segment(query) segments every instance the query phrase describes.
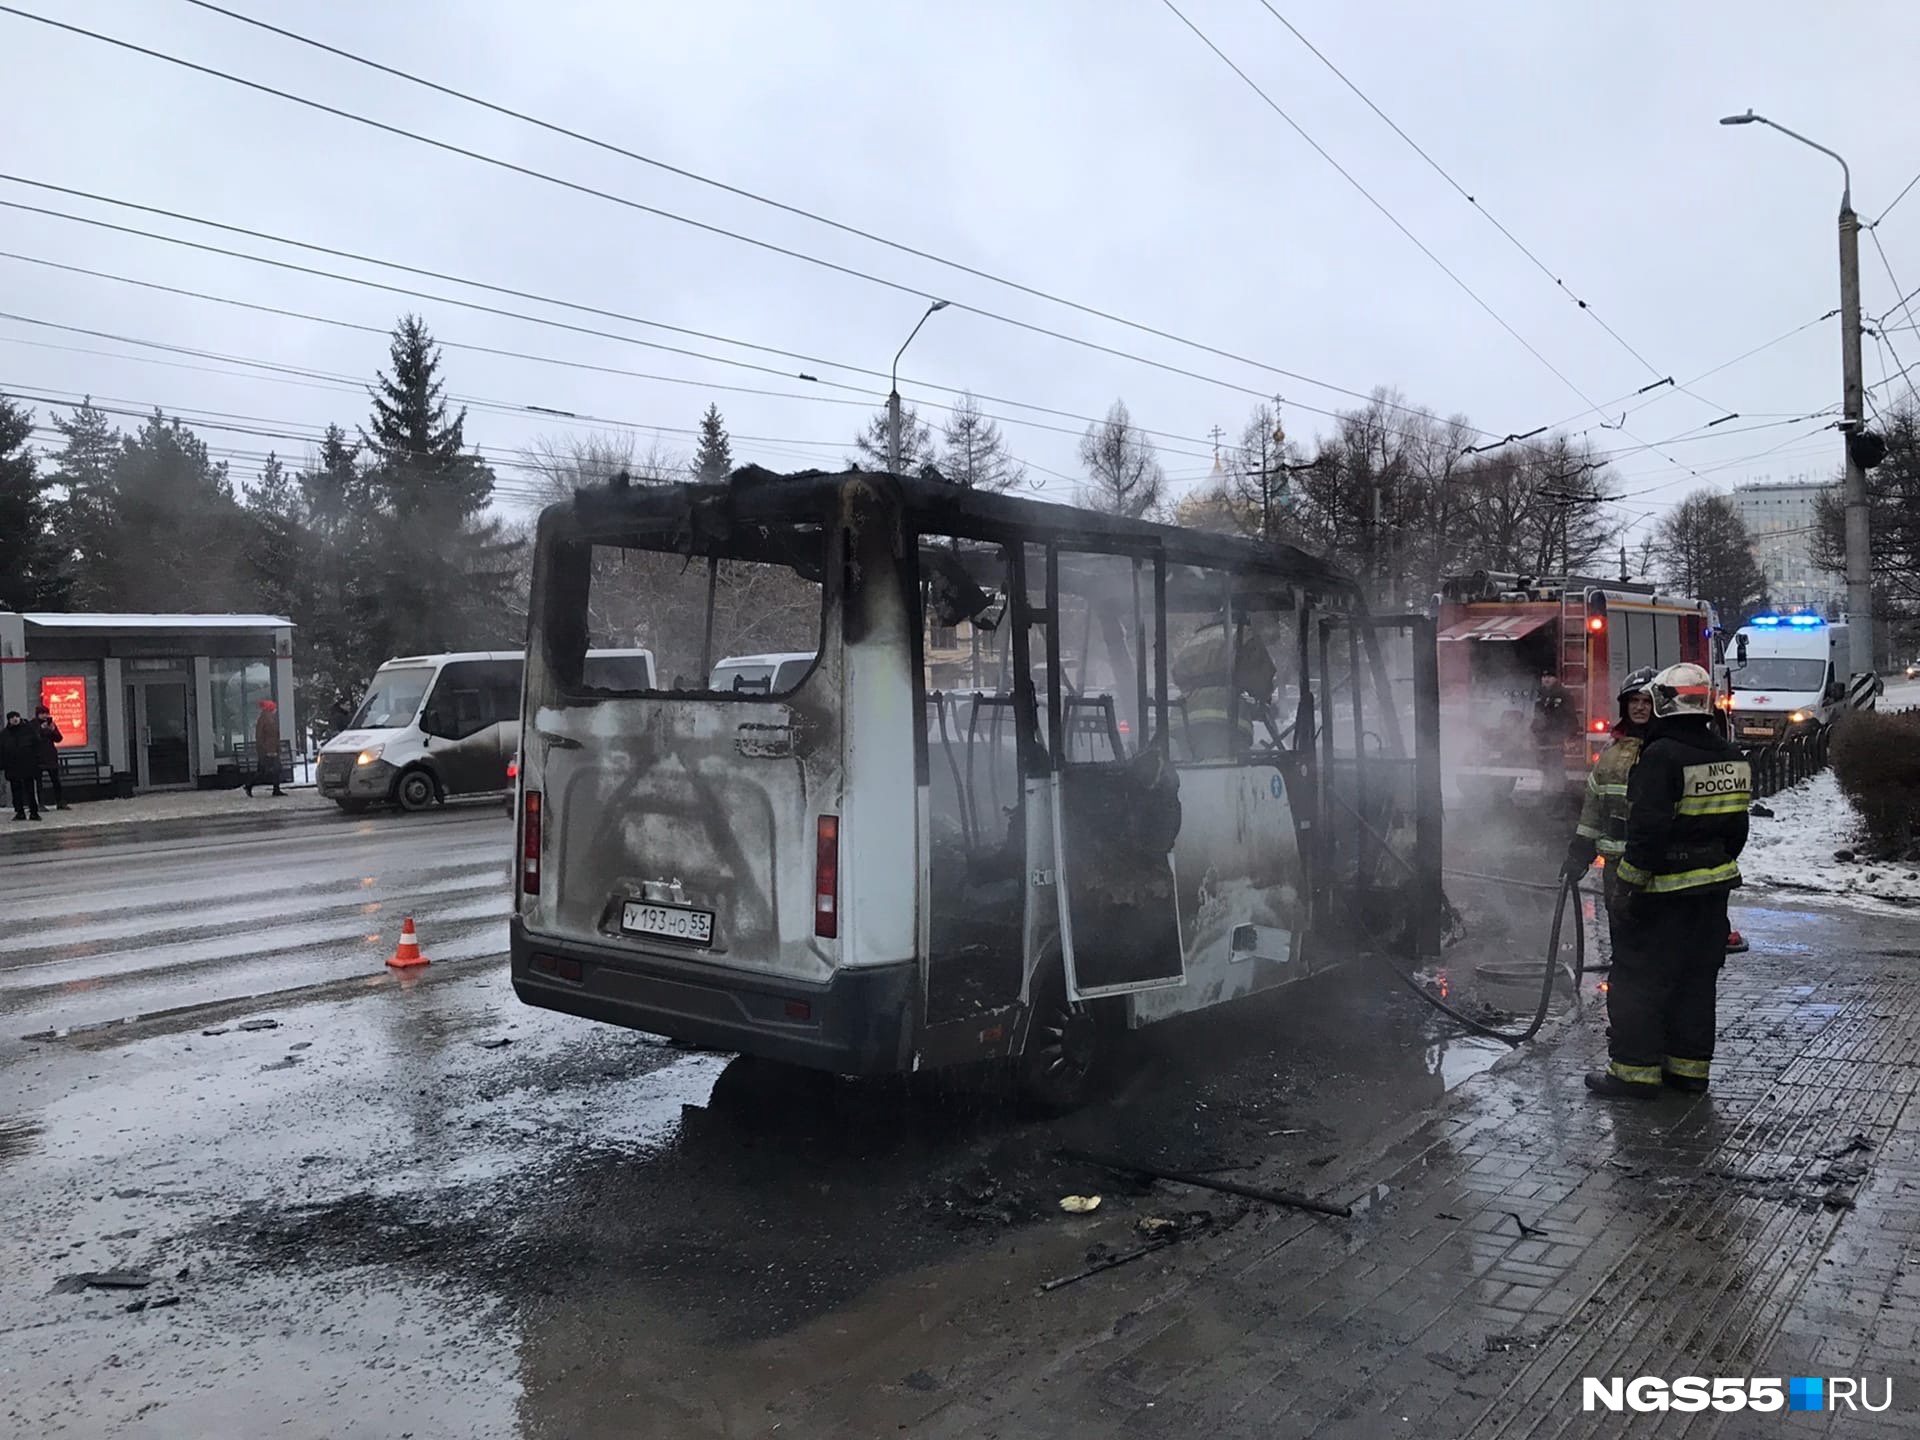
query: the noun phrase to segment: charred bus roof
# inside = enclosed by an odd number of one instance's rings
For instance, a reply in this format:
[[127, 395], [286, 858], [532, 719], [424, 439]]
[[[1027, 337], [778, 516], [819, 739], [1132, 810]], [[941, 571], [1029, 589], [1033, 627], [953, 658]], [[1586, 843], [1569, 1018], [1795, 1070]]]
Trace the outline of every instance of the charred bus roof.
[[773, 559], [786, 547], [776, 532], [756, 532], [758, 527], [789, 525], [852, 512], [849, 502], [865, 495], [896, 511], [908, 530], [998, 544], [1056, 541], [1097, 551], [1163, 555], [1168, 563], [1266, 578], [1310, 592], [1322, 605], [1361, 609], [1358, 582], [1338, 566], [1285, 542], [1264, 542], [1120, 516], [1040, 500], [963, 488], [943, 480], [854, 470], [781, 473], [747, 465], [722, 483], [625, 483], [622, 476], [605, 486], [577, 490], [572, 500], [547, 507], [541, 526], [573, 541], [648, 531], [670, 539], [662, 546], [684, 554]]

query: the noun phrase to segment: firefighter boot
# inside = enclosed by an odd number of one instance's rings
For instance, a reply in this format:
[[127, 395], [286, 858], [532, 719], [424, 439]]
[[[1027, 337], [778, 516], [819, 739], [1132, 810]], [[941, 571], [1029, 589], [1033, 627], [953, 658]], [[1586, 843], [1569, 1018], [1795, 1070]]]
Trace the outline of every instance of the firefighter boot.
[[[1588, 1072], [1584, 1078], [1585, 1085], [1590, 1091], [1603, 1098], [1645, 1100], [1658, 1099], [1663, 1093], [1658, 1076], [1658, 1067], [1622, 1067], [1615, 1063], [1602, 1071]], [[1650, 1069], [1655, 1072], [1652, 1078], [1630, 1078], [1620, 1073], [1623, 1068], [1638, 1071]]]

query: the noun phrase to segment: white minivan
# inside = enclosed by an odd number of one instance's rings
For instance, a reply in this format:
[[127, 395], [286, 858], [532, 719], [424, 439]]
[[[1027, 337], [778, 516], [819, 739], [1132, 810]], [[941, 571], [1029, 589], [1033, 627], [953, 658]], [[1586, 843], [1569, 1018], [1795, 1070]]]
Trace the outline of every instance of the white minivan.
[[[510, 767], [518, 749], [524, 653], [512, 652], [464, 652], [398, 657], [380, 666], [349, 722], [320, 751], [316, 775], [317, 790], [349, 813], [386, 803], [414, 812], [456, 796], [502, 793], [511, 787]], [[644, 649], [595, 649], [586, 659], [586, 684], [611, 691], [651, 687], [654, 678], [652, 653]]]

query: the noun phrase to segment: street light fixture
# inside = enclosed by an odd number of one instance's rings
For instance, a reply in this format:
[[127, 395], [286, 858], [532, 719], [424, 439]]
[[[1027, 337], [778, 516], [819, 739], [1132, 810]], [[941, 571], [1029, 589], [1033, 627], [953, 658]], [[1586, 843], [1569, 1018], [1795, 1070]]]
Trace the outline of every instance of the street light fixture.
[[1874, 671], [1873, 621], [1870, 557], [1870, 519], [1865, 472], [1856, 455], [1856, 445], [1864, 424], [1858, 248], [1858, 218], [1852, 207], [1850, 167], [1839, 153], [1750, 110], [1743, 114], [1720, 117], [1721, 125], [1764, 124], [1834, 159], [1843, 170], [1843, 191], [1839, 214], [1843, 386], [1844, 486], [1846, 567], [1851, 671], [1856, 675]]
[[942, 298], [932, 301], [896, 353], [891, 370], [888, 406], [888, 473], [899, 474], [901, 460], [901, 400], [897, 388], [897, 369], [901, 357], [931, 315], [947, 307], [950, 303]]

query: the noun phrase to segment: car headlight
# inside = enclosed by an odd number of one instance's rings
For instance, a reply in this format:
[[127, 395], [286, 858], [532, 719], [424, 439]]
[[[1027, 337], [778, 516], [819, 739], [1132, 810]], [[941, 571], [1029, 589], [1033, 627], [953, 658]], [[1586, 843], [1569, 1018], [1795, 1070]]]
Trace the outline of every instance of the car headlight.
[[360, 751], [355, 762], [356, 766], [369, 766], [381, 756], [383, 745], [375, 744]]
[[1803, 710], [1796, 710], [1791, 712], [1788, 718], [1791, 723], [1798, 723], [1803, 722], [1810, 718], [1810, 712]]

